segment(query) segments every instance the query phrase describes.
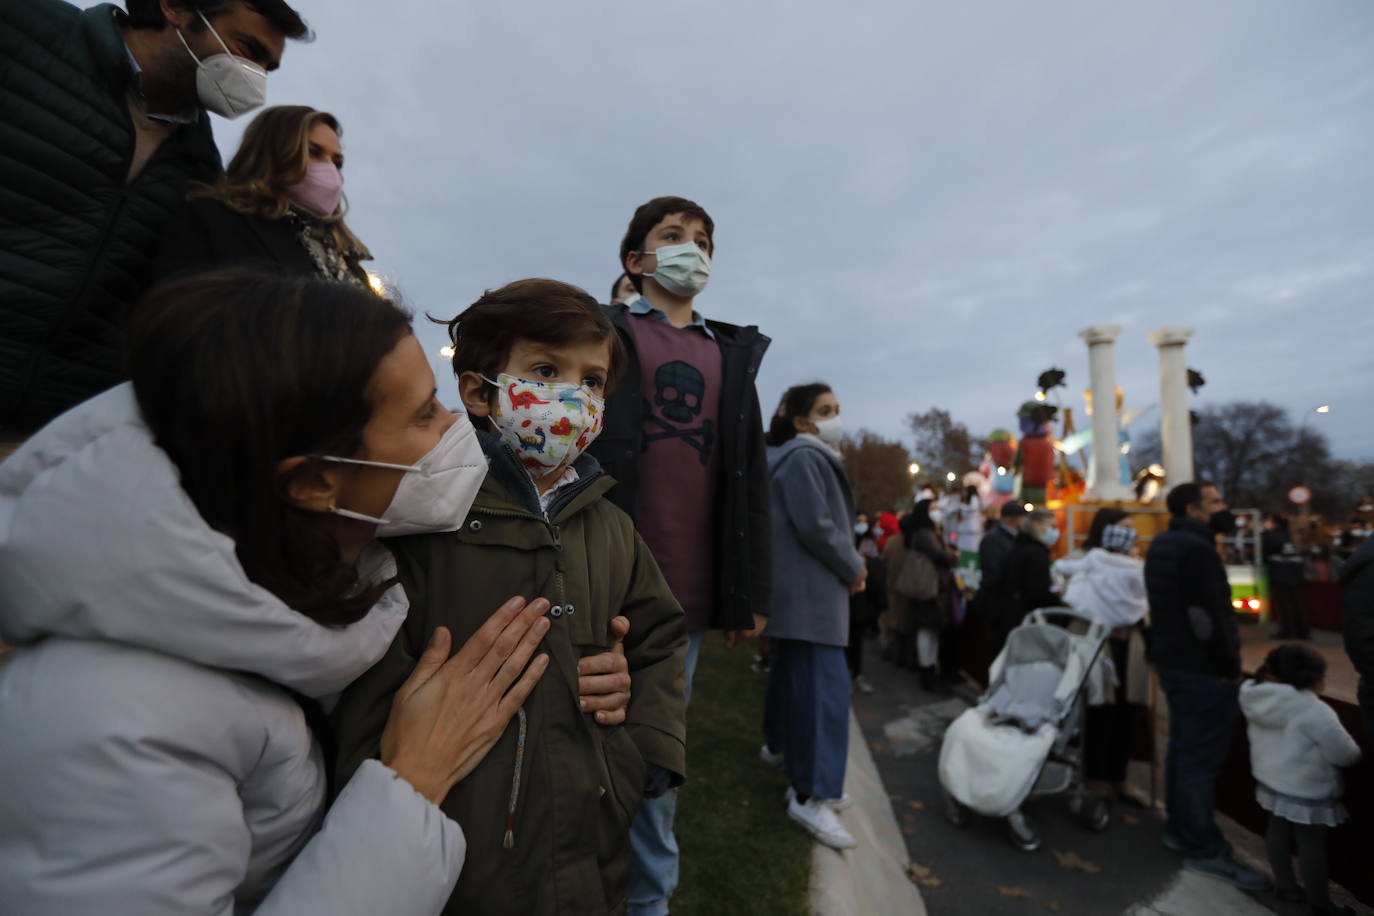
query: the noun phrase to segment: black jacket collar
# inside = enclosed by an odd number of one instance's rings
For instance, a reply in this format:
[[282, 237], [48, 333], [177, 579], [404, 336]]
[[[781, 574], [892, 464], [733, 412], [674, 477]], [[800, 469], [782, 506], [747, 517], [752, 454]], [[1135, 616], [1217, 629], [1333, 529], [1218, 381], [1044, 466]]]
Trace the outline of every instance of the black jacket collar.
[[1202, 538], [1211, 543], [1215, 543], [1215, 532], [1205, 523], [1188, 516], [1171, 518], [1169, 525], [1169, 530], [1187, 532]]

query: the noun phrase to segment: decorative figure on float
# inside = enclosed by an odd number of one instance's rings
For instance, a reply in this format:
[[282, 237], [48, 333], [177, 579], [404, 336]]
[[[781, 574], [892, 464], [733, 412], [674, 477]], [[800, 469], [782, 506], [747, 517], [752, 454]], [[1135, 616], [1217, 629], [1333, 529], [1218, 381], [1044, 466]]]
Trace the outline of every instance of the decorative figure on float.
[[1040, 506], [1046, 501], [1048, 485], [1054, 474], [1055, 452], [1051, 437], [1052, 427], [1058, 411], [1055, 406], [1035, 401], [1027, 401], [1019, 408], [1018, 417], [1022, 438], [1016, 451], [1014, 463], [1017, 479], [1017, 499]]

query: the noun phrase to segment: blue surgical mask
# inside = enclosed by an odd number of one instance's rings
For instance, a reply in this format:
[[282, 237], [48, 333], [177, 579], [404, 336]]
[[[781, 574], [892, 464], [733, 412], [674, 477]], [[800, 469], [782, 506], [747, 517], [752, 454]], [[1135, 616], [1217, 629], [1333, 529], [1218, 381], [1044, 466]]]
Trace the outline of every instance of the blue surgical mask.
[[654, 278], [666, 291], [682, 297], [693, 297], [703, 291], [709, 281], [710, 269], [710, 257], [694, 241], [680, 244], [661, 247], [645, 254], [655, 254], [657, 267], [653, 273], [646, 273], [642, 276]]

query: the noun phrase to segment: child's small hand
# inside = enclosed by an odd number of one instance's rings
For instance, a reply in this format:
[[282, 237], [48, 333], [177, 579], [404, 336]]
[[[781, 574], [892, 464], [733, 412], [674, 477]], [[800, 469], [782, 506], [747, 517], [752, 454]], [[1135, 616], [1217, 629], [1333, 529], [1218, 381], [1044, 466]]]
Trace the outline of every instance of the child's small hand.
[[605, 725], [615, 725], [624, 723], [631, 694], [631, 681], [624, 652], [623, 641], [631, 626], [627, 617], [617, 616], [610, 622], [610, 632], [614, 642], [611, 651], [581, 659], [578, 664], [580, 705], [583, 712], [594, 713], [596, 722]]

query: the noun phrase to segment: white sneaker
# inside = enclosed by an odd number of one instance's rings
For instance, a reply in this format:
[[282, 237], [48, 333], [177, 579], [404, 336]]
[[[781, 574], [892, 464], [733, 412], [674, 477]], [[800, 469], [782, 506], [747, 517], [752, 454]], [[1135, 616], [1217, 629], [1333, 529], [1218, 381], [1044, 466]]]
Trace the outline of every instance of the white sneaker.
[[815, 798], [810, 799], [804, 804], [800, 804], [794, 797], [788, 803], [788, 815], [805, 829], [819, 842], [834, 849], [846, 849], [856, 846], [856, 841], [839, 820], [838, 816], [823, 800]]
[[[853, 804], [853, 800], [850, 794], [845, 791], [840, 798], [824, 799], [819, 800], [832, 810], [837, 812], [849, 809]], [[796, 798], [795, 789], [789, 785], [786, 791], [784, 800], [790, 804]]]
[[761, 746], [759, 756], [761, 761], [765, 763], [778, 768], [782, 768], [785, 756], [781, 753], [775, 753], [770, 750], [766, 743]]
[[867, 695], [873, 694], [875, 689], [871, 682], [860, 674], [853, 679], [853, 686], [861, 693]]

